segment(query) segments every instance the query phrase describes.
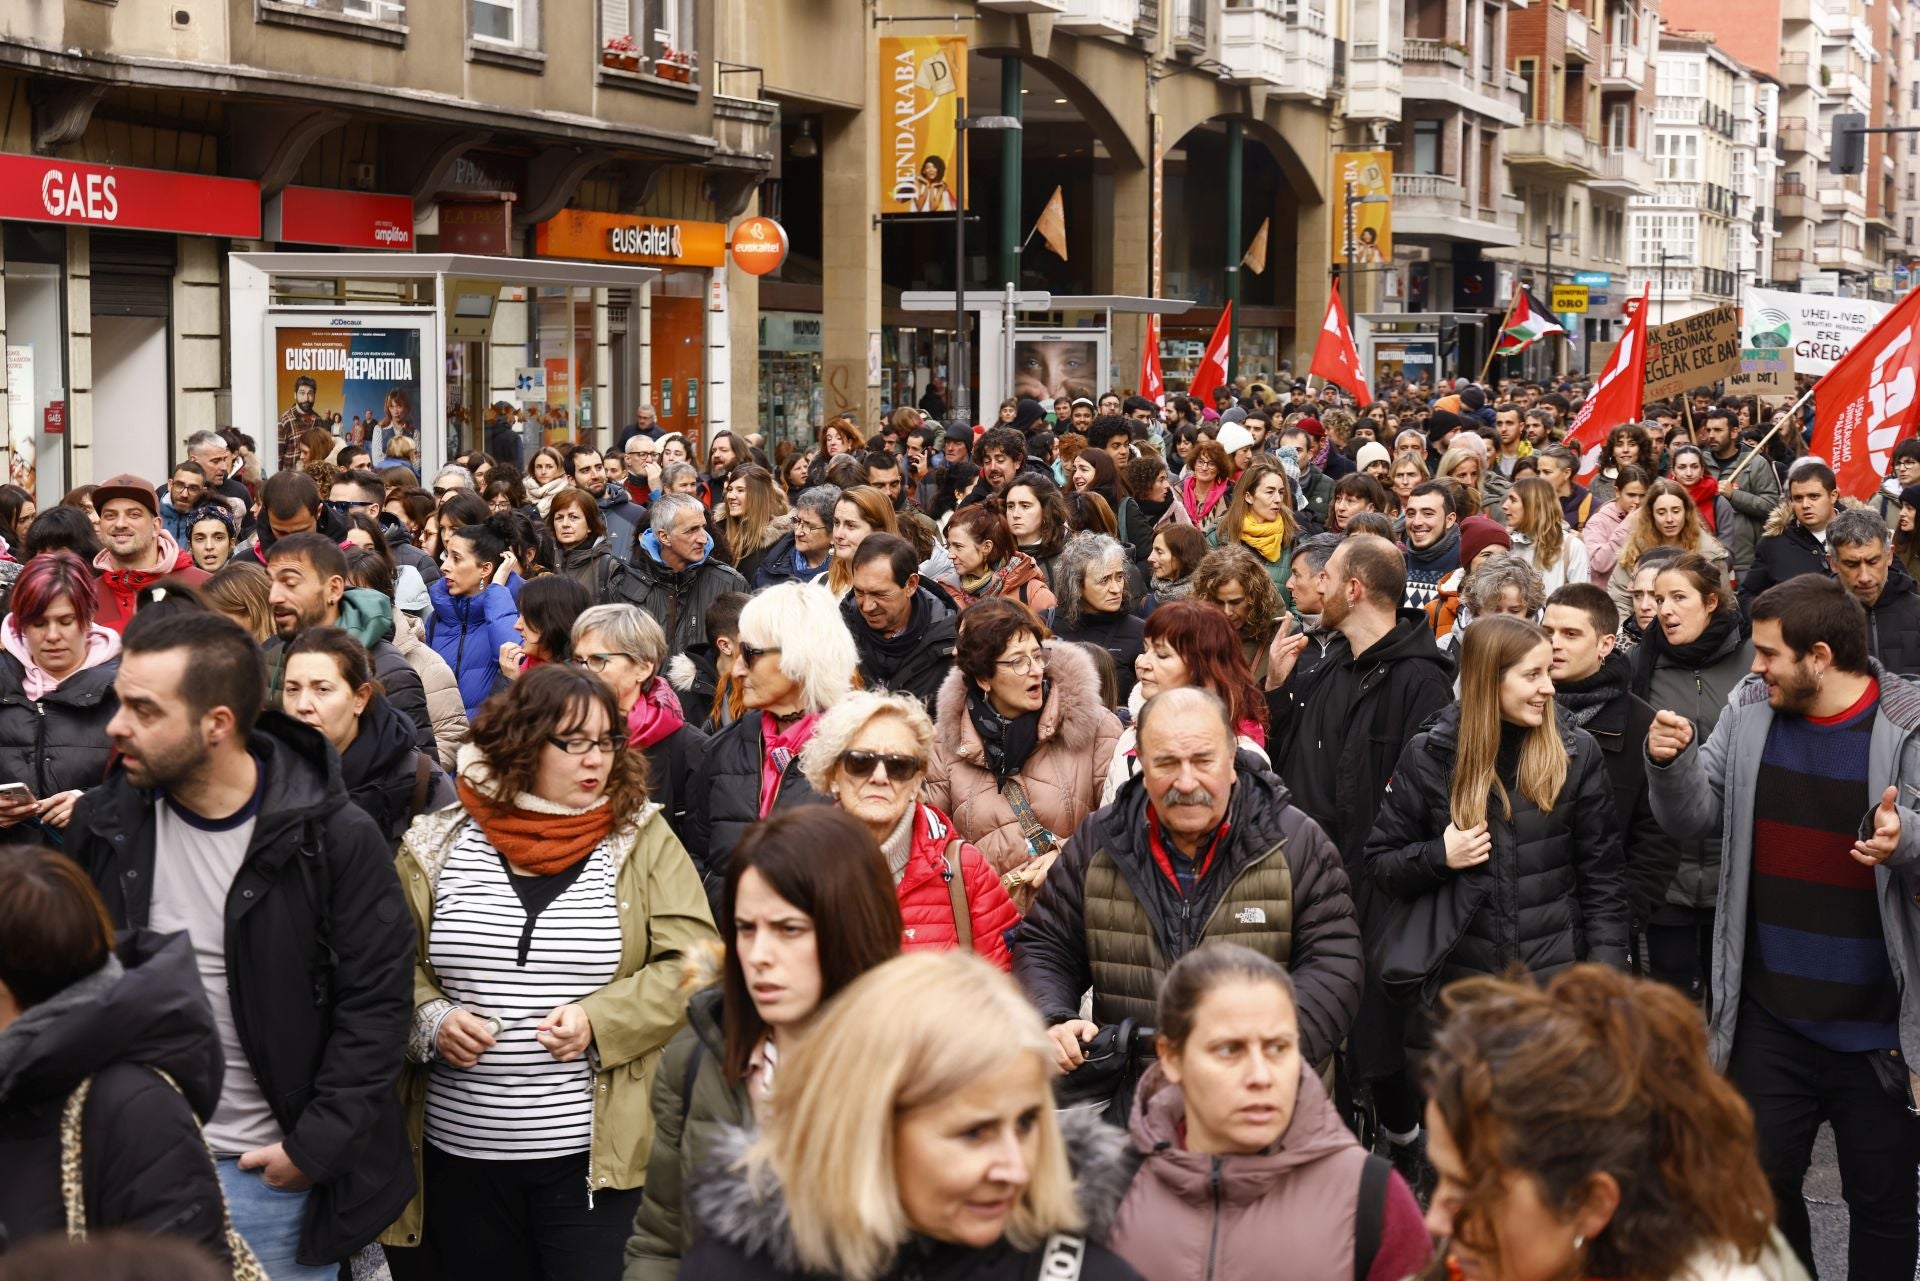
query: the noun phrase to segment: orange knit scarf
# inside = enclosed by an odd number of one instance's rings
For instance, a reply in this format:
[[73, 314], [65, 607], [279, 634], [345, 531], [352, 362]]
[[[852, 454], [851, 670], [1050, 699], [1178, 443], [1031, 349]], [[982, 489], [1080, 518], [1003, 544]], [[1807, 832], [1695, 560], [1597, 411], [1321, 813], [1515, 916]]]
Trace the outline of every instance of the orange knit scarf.
[[603, 804], [576, 814], [539, 813], [490, 798], [462, 778], [457, 783], [459, 799], [491, 843], [515, 868], [537, 875], [551, 875], [564, 871], [590, 854], [610, 834], [614, 817], [612, 804]]

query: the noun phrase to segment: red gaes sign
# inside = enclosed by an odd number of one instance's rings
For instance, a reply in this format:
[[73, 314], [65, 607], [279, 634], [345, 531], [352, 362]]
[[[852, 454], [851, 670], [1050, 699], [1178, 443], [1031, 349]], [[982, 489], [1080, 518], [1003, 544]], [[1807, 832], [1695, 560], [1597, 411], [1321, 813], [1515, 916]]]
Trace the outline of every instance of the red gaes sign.
[[0, 154], [0, 219], [256, 239], [261, 231], [261, 192], [257, 182], [175, 172], [90, 164], [15, 154]]
[[320, 188], [288, 187], [268, 202], [265, 213], [265, 239], [300, 244], [406, 251], [414, 249], [414, 209], [411, 197]]

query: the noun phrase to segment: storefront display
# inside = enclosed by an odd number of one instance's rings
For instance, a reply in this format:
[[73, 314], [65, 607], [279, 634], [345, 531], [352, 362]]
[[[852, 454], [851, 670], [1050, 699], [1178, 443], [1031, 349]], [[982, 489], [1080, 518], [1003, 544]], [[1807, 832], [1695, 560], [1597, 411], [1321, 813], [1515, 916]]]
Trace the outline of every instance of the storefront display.
[[770, 449], [782, 440], [811, 445], [818, 425], [824, 421], [824, 388], [822, 384], [822, 318], [816, 313], [770, 311], [762, 314], [759, 327], [759, 424]]

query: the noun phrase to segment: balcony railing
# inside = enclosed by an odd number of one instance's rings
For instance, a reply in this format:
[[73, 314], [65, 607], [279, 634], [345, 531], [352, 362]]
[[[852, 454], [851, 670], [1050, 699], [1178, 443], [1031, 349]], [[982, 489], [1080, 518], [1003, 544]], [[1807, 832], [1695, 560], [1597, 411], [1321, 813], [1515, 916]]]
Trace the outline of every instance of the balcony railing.
[[1460, 201], [1464, 199], [1465, 189], [1461, 183], [1443, 174], [1394, 173], [1392, 180], [1394, 197], [1424, 198]]
[[1577, 10], [1569, 8], [1566, 13], [1565, 43], [1568, 53], [1586, 59], [1591, 59], [1591, 25], [1586, 16]]
[[1602, 74], [1603, 88], [1631, 88], [1637, 90], [1645, 84], [1646, 74], [1646, 56], [1643, 49], [1636, 45], [1609, 44], [1606, 48]]
[[1406, 63], [1441, 63], [1464, 70], [1468, 64], [1467, 52], [1458, 46], [1436, 39], [1409, 36], [1404, 39], [1403, 56]]
[[1134, 28], [1136, 34], [1154, 34], [1160, 30], [1161, 5], [1160, 0], [1137, 0]]
[[1208, 41], [1208, 0], [1174, 0], [1172, 30], [1175, 42], [1190, 52], [1205, 52]]

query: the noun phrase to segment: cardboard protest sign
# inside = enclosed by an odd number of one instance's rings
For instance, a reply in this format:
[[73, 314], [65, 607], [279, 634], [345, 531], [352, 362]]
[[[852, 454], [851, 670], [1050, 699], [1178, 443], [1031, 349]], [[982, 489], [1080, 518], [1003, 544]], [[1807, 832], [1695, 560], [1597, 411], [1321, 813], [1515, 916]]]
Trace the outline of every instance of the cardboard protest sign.
[[1739, 371], [1742, 347], [1739, 308], [1729, 305], [1704, 311], [1667, 324], [1649, 327], [1644, 396], [1646, 400], [1664, 399]]

